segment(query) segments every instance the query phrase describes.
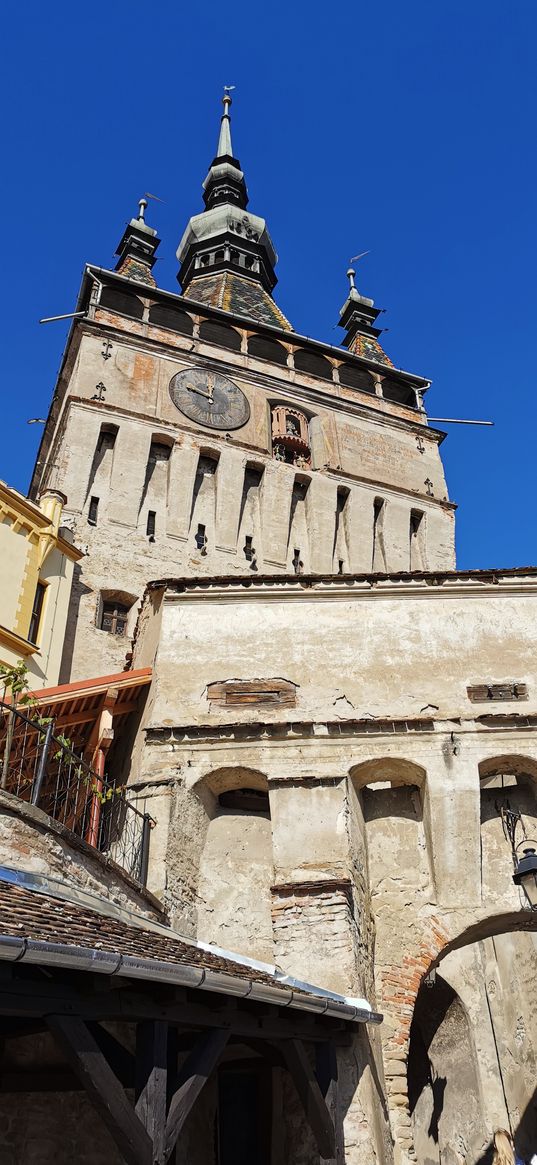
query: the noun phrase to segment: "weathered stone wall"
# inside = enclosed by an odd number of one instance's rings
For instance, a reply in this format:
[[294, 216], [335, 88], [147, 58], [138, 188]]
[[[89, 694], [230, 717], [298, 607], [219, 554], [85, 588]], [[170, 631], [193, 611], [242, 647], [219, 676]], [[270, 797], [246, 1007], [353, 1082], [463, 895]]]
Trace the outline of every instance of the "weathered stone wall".
[[163, 913], [157, 900], [142, 890], [135, 881], [111, 860], [75, 836], [67, 829], [40, 810], [5, 792], [0, 792], [0, 864], [9, 868], [47, 877], [64, 887], [69, 885], [110, 901], [125, 909], [138, 913], [143, 917], [163, 922]]
[[[135, 663], [155, 665], [154, 685], [132, 781], [148, 788], [172, 766], [182, 821], [197, 821], [196, 829], [170, 833], [166, 867], [181, 871], [181, 884], [190, 887], [188, 917], [195, 934], [207, 905], [197, 899], [209, 811], [200, 809], [200, 790], [263, 783], [269, 789], [272, 862], [272, 957], [289, 972], [345, 994], [364, 995], [383, 1012], [382, 1059], [374, 1056], [376, 1035], [356, 1053], [364, 1064], [354, 1079], [350, 1067], [342, 1072], [342, 1091], [349, 1090], [345, 1122], [347, 1161], [370, 1161], [373, 1130], [380, 1160], [390, 1160], [387, 1110], [397, 1163], [415, 1159], [414, 1128], [408, 1104], [407, 1065], [411, 1019], [422, 977], [437, 958], [472, 927], [482, 936], [526, 924], [496, 801], [505, 796], [522, 813], [529, 836], [536, 831], [537, 689], [533, 661], [535, 582], [507, 575], [436, 579], [434, 587], [416, 579], [401, 583], [260, 583], [249, 587], [195, 584], [151, 598], [159, 616], [145, 610], [135, 648]], [[208, 700], [211, 683], [288, 680], [294, 706], [257, 702], [226, 704], [225, 695]], [[525, 683], [524, 697], [474, 703], [467, 686], [509, 682]], [[213, 917], [213, 941], [243, 925], [231, 895], [223, 896]], [[476, 1113], [468, 1150], [472, 1162], [499, 1109], [483, 1101]], [[537, 1041], [534, 1018], [523, 1009], [512, 1021], [513, 1031], [528, 1032], [528, 1049]], [[225, 846], [217, 848], [223, 882], [233, 879], [233, 855]], [[515, 1122], [525, 1100], [514, 1086], [510, 1115]], [[430, 1151], [419, 1133], [417, 1140], [418, 1160]], [[181, 892], [175, 895], [176, 922], [181, 918]], [[154, 627], [158, 617], [160, 642], [156, 653]], [[505, 1064], [517, 1047], [506, 1043]], [[215, 862], [210, 877], [218, 886]]]
[[[65, 518], [87, 554], [76, 569], [61, 679], [121, 668], [144, 585], [152, 578], [185, 575], [253, 575], [251, 562], [244, 552], [246, 535], [253, 538], [257, 573], [292, 572], [296, 549], [304, 573], [452, 568], [454, 561], [453, 505], [448, 501], [437, 433], [426, 428], [424, 414], [364, 392], [302, 373], [283, 366], [248, 356], [244, 331], [242, 351], [235, 352], [149, 325], [98, 310], [94, 323], [81, 324], [66, 362], [58, 400], [64, 398], [55, 424], [50, 420], [45, 437], [51, 448], [36, 482], [63, 489], [69, 499]], [[232, 376], [250, 400], [250, 420], [240, 429], [229, 433], [201, 428], [175, 409], [168, 390], [173, 374], [195, 364]], [[305, 411], [311, 428], [312, 467], [299, 470], [272, 458], [270, 409], [278, 400]], [[126, 640], [99, 630], [102, 598], [115, 597], [132, 609]], [[152, 439], [169, 447], [169, 461], [147, 465]], [[205, 528], [206, 545], [198, 548], [195, 538], [200, 522]], [[412, 515], [421, 515], [419, 538], [412, 536]], [[149, 510], [155, 515], [155, 535], [146, 533]], [[113, 439], [106, 447], [99, 443], [102, 426]], [[252, 466], [263, 476], [258, 484], [248, 482]], [[91, 498], [98, 499], [97, 518], [90, 513]], [[338, 485], [347, 492], [338, 500]]]

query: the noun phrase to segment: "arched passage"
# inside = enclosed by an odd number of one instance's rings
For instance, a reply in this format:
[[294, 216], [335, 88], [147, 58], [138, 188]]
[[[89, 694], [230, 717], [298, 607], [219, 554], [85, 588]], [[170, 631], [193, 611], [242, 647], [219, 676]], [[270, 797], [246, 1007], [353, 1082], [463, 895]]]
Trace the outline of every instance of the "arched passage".
[[474, 1040], [469, 1017], [458, 994], [444, 978], [437, 976], [433, 986], [422, 985], [417, 996], [410, 1033], [408, 1064], [408, 1095], [416, 1154], [419, 1162], [461, 1164], [470, 1158], [477, 1161], [487, 1141], [486, 1122], [482, 1110]]
[[270, 889], [273, 877], [272, 838], [267, 779], [261, 772], [236, 766], [218, 769], [208, 774], [194, 789], [207, 814], [206, 831], [199, 858], [197, 937], [260, 959], [271, 961], [273, 952]]

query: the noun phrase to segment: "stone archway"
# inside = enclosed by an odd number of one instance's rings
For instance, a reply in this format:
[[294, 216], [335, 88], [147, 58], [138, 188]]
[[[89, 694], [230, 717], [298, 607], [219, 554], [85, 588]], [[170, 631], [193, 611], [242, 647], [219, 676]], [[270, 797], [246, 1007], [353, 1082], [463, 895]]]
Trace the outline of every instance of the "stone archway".
[[[395, 1162], [418, 1161], [420, 1165], [428, 1165], [429, 1159], [418, 1156], [414, 1142], [413, 1125], [407, 1075], [412, 1024], [420, 990], [425, 991], [424, 981], [430, 973], [438, 970], [441, 978], [452, 978], [453, 968], [447, 976], [448, 956], [498, 936], [518, 934], [537, 935], [537, 913], [513, 908], [488, 915], [484, 910], [480, 916], [467, 919], [467, 925], [460, 926], [460, 912], [431, 915], [422, 930], [422, 939], [413, 950], [402, 954], [399, 964], [380, 967], [380, 977], [382, 1004], [385, 1016], [383, 1042], [387, 1095], [395, 1147]], [[534, 1124], [531, 1115], [525, 1110], [524, 1120], [525, 1138], [532, 1139]], [[510, 1122], [505, 1119], [497, 1119], [496, 1126]], [[536, 1007], [536, 1047], [537, 1043], [537, 1011]], [[464, 1161], [464, 1155], [457, 1160]]]

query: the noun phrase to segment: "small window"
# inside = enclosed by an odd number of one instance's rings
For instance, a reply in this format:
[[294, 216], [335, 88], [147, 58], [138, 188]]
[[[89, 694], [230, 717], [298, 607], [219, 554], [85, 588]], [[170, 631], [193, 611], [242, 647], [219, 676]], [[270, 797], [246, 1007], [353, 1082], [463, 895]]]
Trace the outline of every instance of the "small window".
[[154, 463], [161, 461], [165, 462], [169, 461], [171, 452], [171, 445], [162, 441], [152, 440], [151, 442], [148, 461]]
[[91, 496], [88, 513], [88, 523], [94, 526], [97, 526], [98, 516], [99, 498], [95, 496]]
[[125, 636], [129, 609], [126, 605], [113, 601], [103, 603], [100, 624], [100, 629], [117, 636]]
[[219, 805], [223, 808], [250, 813], [266, 814], [270, 815], [269, 797], [268, 793], [262, 790], [247, 788], [241, 788], [239, 789], [229, 790], [220, 794], [218, 801]]
[[104, 426], [103, 424], [98, 438], [96, 450], [97, 455], [102, 455], [108, 450], [113, 450], [115, 445], [117, 434], [119, 430], [117, 426]]
[[37, 585], [33, 604], [28, 637], [29, 643], [38, 644], [45, 595], [47, 587], [45, 583], [39, 581]]
[[404, 382], [399, 382], [391, 378], [384, 378], [382, 384], [382, 394], [385, 399], [396, 403], [400, 403], [408, 407], [416, 408], [417, 406], [415, 389]]
[[156, 520], [156, 511], [148, 511], [146, 529], [146, 534], [149, 538], [151, 542], [155, 540]]

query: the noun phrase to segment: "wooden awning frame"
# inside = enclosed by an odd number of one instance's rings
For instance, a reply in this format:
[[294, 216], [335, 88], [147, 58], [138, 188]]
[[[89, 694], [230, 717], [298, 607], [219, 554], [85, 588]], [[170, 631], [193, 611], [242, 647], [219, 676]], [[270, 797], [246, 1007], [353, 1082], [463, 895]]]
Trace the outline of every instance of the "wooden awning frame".
[[[38, 967], [22, 976], [16, 964], [5, 964], [0, 986], [0, 1032], [7, 1041], [42, 1031], [50, 1031], [68, 1067], [21, 1074], [16, 1083], [10, 1074], [8, 1088], [18, 1091], [71, 1091], [81, 1087], [102, 1119], [127, 1165], [166, 1165], [197, 1098], [217, 1067], [225, 1048], [234, 1043], [247, 1047], [273, 1064], [284, 1068], [291, 1075], [323, 1163], [342, 1165], [342, 1136], [337, 1117], [337, 1048], [352, 1044], [351, 1024], [331, 1018], [313, 1017], [305, 1011], [283, 1012], [279, 1006], [187, 989], [131, 981], [122, 986], [100, 974], [48, 971], [46, 980]], [[134, 1055], [101, 1024], [122, 1021], [136, 1025], [136, 1050]], [[315, 1045], [315, 1069], [306, 1048], [306, 1042]], [[135, 1088], [134, 1105], [128, 1098], [124, 1089]], [[187, 1050], [187, 1057], [178, 1069], [178, 1053]]]

